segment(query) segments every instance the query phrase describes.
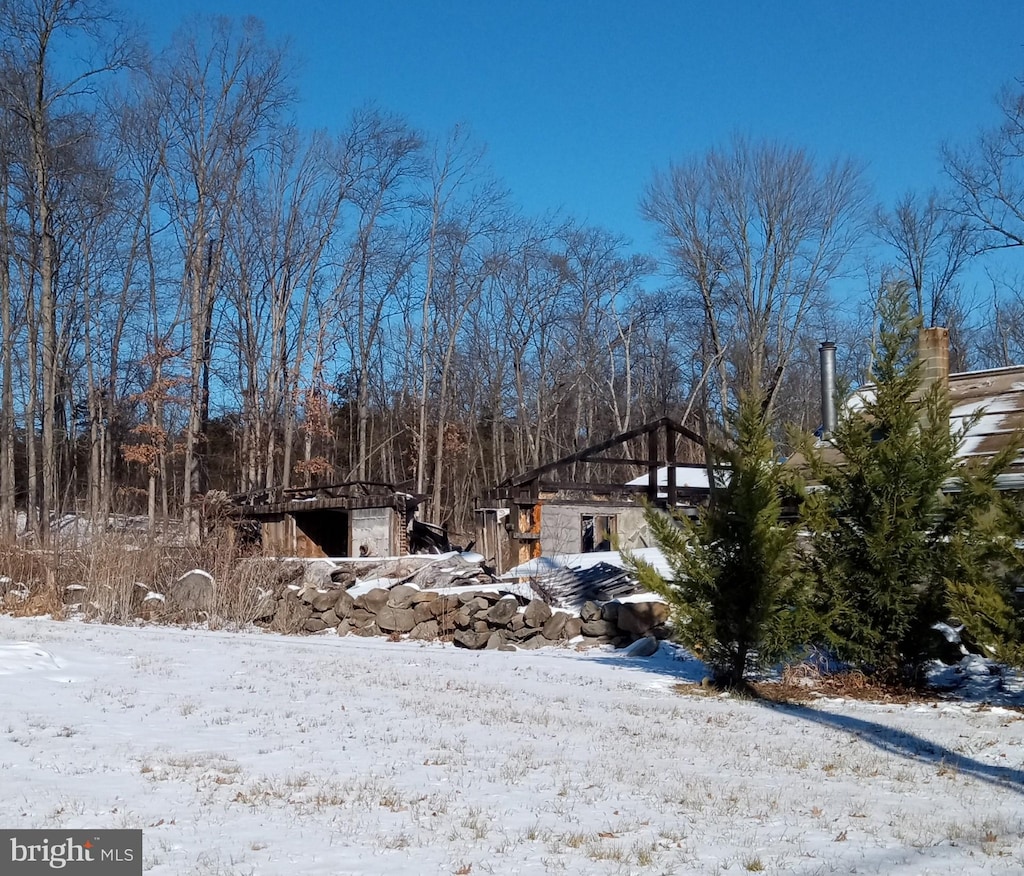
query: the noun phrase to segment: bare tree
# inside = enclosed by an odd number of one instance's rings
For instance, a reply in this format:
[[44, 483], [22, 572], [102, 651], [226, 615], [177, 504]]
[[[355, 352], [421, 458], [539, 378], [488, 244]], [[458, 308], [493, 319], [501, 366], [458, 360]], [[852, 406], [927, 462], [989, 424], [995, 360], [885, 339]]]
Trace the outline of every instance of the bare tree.
[[198, 541], [200, 520], [194, 502], [205, 490], [207, 481], [206, 456], [215, 300], [231, 227], [231, 216], [251, 161], [275, 134], [280, 112], [292, 101], [286, 51], [266, 41], [261, 23], [247, 18], [240, 27], [223, 18], [192, 20], [176, 37], [171, 51], [156, 65], [152, 83], [161, 100], [165, 143], [163, 184], [168, 209], [176, 223], [183, 262], [181, 289], [188, 303], [190, 395], [184, 441], [185, 474], [182, 493], [189, 539]]
[[900, 199], [891, 213], [880, 208], [876, 212], [875, 234], [895, 252], [894, 279], [904, 280], [909, 284], [915, 311], [927, 326], [941, 325], [949, 329], [953, 369], [964, 370], [968, 365], [973, 329], [968, 323], [971, 303], [958, 282], [963, 270], [977, 248], [978, 236], [967, 219], [950, 210], [935, 191], [922, 198], [909, 192]]
[[15, 242], [14, 214], [16, 210], [12, 202], [15, 192], [13, 178], [15, 159], [13, 153], [12, 118], [4, 104], [0, 103], [0, 330], [0, 369], [3, 373], [0, 388], [0, 533], [6, 539], [13, 539], [16, 533], [15, 500], [17, 488], [15, 466], [16, 422], [14, 390], [15, 346], [16, 326], [13, 290], [12, 264], [14, 260]]
[[879, 208], [876, 212], [876, 235], [897, 254], [896, 267], [909, 281], [917, 313], [927, 326], [948, 325], [951, 314], [959, 305], [959, 290], [956, 281], [976, 247], [975, 235], [965, 219], [949, 211], [934, 191], [923, 198], [909, 192], [900, 199], [891, 213]]
[[[0, 15], [5, 23], [0, 58], [4, 73], [0, 80], [4, 102], [25, 130], [28, 152], [26, 163], [31, 172], [34, 269], [38, 276], [39, 351], [41, 355], [42, 488], [40, 494], [39, 536], [49, 538], [49, 516], [58, 506], [58, 386], [61, 381], [57, 294], [59, 245], [55, 226], [62, 164], [83, 130], [84, 118], [76, 113], [79, 105], [90, 95], [98, 78], [130, 63], [134, 49], [103, 3], [77, 0], [4, 0], [0, 5]], [[60, 51], [72, 44], [76, 49], [73, 62]]]
[[1024, 295], [1022, 291], [1022, 277], [1018, 275], [989, 275], [991, 294], [988, 304], [990, 316], [979, 329], [977, 334], [978, 348], [982, 364], [991, 367], [1007, 367], [1024, 361]]
[[558, 316], [564, 303], [562, 278], [550, 255], [549, 244], [553, 233], [546, 222], [528, 224], [518, 232], [519, 240], [509, 254], [491, 287], [491, 294], [496, 296], [500, 338], [499, 356], [508, 357], [510, 397], [508, 407], [512, 413], [512, 458], [516, 468], [522, 470], [540, 465], [552, 449], [546, 436], [554, 418], [555, 392], [564, 379], [556, 370], [555, 329]]
[[[428, 453], [428, 407], [435, 340], [431, 337], [435, 324], [432, 313], [435, 302], [435, 286], [438, 282], [440, 251], [447, 237], [459, 238], [461, 229], [453, 228], [462, 209], [458, 199], [465, 197], [467, 191], [482, 182], [483, 149], [470, 140], [464, 127], [456, 126], [442, 144], [434, 144], [429, 162], [428, 190], [422, 200], [427, 206], [427, 221], [424, 286], [419, 329], [420, 364], [417, 430], [416, 490], [422, 494], [425, 488]], [[485, 183], [485, 190], [491, 186]]]
[[371, 107], [356, 113], [345, 139], [345, 153], [353, 158], [345, 171], [351, 176], [348, 199], [355, 212], [355, 226], [342, 272], [336, 283], [336, 305], [342, 317], [351, 373], [355, 379], [356, 429], [352, 466], [355, 476], [364, 481], [368, 477], [371, 451], [370, 412], [372, 369], [387, 322], [394, 317], [400, 295], [407, 290], [406, 282], [423, 246], [412, 225], [409, 209], [414, 200], [414, 183], [422, 176], [422, 137], [401, 118], [381, 112]]
[[295, 407], [303, 375], [309, 370], [309, 325], [321, 280], [324, 255], [333, 240], [345, 190], [343, 175], [330, 170], [335, 147], [322, 133], [304, 143], [296, 131], [286, 131], [258, 164], [254, 162], [246, 185], [237, 202], [230, 241], [233, 267], [229, 295], [233, 312], [229, 319], [236, 331], [242, 407], [242, 489], [290, 483], [292, 447], [296, 422]]
[[570, 222], [559, 231], [550, 254], [565, 287], [564, 308], [559, 320], [559, 345], [568, 375], [559, 408], [574, 412], [566, 439], [581, 446], [629, 429], [635, 397], [633, 383], [633, 316], [630, 311], [639, 281], [654, 270], [650, 261], [640, 256], [626, 256], [624, 239], [602, 229]]
[[702, 157], [672, 165], [667, 173], [656, 174], [640, 204], [644, 215], [659, 227], [671, 267], [686, 291], [694, 293], [708, 341], [708, 356], [719, 362], [717, 388], [721, 402], [729, 404], [730, 391], [761, 386], [771, 407], [809, 311], [826, 300], [829, 284], [843, 273], [846, 260], [862, 232], [866, 192], [858, 168], [849, 161], [834, 161], [821, 169], [804, 151], [775, 144], [735, 139], [727, 149], [714, 149]]
[[[971, 230], [976, 254], [1013, 249], [1024, 245], [1024, 80], [1019, 79], [1003, 88], [996, 103], [1001, 117], [999, 124], [981, 131], [972, 143], [964, 147], [944, 146], [943, 153], [945, 170], [953, 185], [951, 212]], [[983, 350], [988, 361], [1009, 364], [1016, 331], [1013, 324], [1019, 316], [1019, 297], [1015, 294], [1013, 282], [993, 278], [993, 298], [990, 318], [975, 332], [976, 342], [973, 347]], [[1004, 261], [994, 266], [996, 270], [1006, 270]]]
[[144, 343], [139, 351], [139, 365], [149, 373], [133, 399], [143, 407], [142, 415], [122, 445], [121, 452], [126, 459], [144, 466], [146, 475], [147, 514], [150, 533], [155, 535], [158, 505], [162, 521], [166, 523], [169, 516], [169, 431], [164, 410], [182, 379], [171, 373], [171, 367], [181, 351], [173, 349], [174, 335], [180, 324], [182, 302], [178, 294], [168, 303], [162, 283], [158, 241], [162, 218], [157, 200], [158, 185], [163, 171], [163, 157], [166, 152], [166, 127], [163, 123], [160, 96], [151, 88], [147, 88], [145, 76], [138, 74], [133, 98], [116, 95], [112, 102], [122, 186], [126, 189], [126, 213], [131, 215], [121, 290], [123, 301], [134, 283], [143, 291], [141, 311], [145, 312]]
[[971, 146], [960, 148], [946, 145], [943, 150], [945, 171], [954, 183], [953, 210], [980, 233], [978, 248], [985, 250], [1012, 248], [1024, 245], [1024, 124], [1024, 80], [1018, 80], [1003, 89], [997, 100], [1002, 122], [995, 127], [982, 131]]

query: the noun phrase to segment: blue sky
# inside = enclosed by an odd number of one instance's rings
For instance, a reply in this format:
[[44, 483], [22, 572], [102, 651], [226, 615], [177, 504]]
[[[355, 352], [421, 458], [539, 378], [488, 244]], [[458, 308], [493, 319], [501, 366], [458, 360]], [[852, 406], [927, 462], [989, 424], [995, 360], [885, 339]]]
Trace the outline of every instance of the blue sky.
[[458, 0], [367, 0], [363, 2], [184, 0], [154, 8], [150, 0], [126, 0], [121, 5], [140, 19], [158, 48], [185, 15], [196, 12], [259, 16], [272, 38], [289, 38], [302, 65], [296, 78], [302, 99], [298, 120], [305, 125], [340, 129], [352, 109], [369, 101], [402, 114], [427, 133], [441, 135], [455, 123], [466, 123], [487, 147], [492, 165], [525, 210], [534, 215], [554, 208], [630, 237], [641, 250], [654, 248], [654, 232], [638, 217], [637, 202], [654, 170], [724, 142], [734, 133], [778, 139], [807, 148], [822, 159], [848, 155], [863, 162], [880, 202], [891, 203], [908, 188], [925, 189], [941, 182], [938, 150], [943, 140], [964, 141], [996, 118], [994, 98], [1001, 85], [1024, 73], [1024, 3], [893, 0], [886, 2], [660, 2], [656, 0], [569, 2]]

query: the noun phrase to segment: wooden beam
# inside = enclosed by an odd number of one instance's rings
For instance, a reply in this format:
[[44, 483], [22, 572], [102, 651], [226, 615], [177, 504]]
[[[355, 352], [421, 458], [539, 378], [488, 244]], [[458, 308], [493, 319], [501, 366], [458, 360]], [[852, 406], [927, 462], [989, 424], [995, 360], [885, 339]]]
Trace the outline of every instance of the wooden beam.
[[659, 419], [619, 434], [590, 447], [582, 449], [560, 459], [515, 476], [505, 479], [497, 487], [511, 487], [526, 484], [553, 470], [582, 461], [602, 461], [587, 458], [643, 435], [648, 435], [662, 428], [669, 429], [704, 447], [706, 442], [700, 435], [667, 417], [663, 417]]
[[579, 461], [596, 464], [606, 463], [613, 465], [648, 466], [649, 458], [604, 457], [591, 457], [587, 456]]
[[675, 506], [678, 494], [677, 487], [677, 472], [675, 467], [676, 457], [676, 433], [667, 427], [665, 431], [667, 471], [667, 501], [670, 507]]
[[647, 469], [648, 475], [647, 494], [647, 498], [652, 504], [657, 501], [658, 487], [658, 433], [659, 429], [653, 429], [648, 434], [648, 456]]

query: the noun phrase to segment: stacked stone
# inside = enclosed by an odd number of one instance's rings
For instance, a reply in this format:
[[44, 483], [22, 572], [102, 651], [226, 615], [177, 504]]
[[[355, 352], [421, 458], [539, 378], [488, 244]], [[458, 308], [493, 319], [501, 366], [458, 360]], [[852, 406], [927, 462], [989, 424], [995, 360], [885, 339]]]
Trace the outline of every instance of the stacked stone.
[[345, 589], [308, 587], [286, 591], [277, 602], [277, 611], [268, 626], [282, 632], [318, 632], [334, 627], [340, 635], [406, 637], [416, 640], [447, 640], [467, 649], [532, 649], [579, 639], [583, 646], [610, 644], [623, 647], [643, 638], [661, 639], [668, 637], [668, 607], [662, 602], [586, 602], [578, 614], [555, 610], [540, 599], [525, 600], [515, 595], [484, 591], [439, 593], [399, 584], [391, 589], [375, 588], [353, 598]]

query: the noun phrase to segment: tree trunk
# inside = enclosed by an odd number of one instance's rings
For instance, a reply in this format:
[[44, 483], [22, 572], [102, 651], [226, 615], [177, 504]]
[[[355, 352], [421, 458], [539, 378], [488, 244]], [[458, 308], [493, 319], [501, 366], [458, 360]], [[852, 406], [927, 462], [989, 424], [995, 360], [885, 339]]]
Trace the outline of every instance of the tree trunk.
[[11, 245], [10, 230], [7, 219], [8, 213], [8, 188], [6, 164], [3, 168], [4, 177], [0, 182], [0, 369], [2, 373], [2, 385], [0, 389], [0, 535], [5, 541], [14, 539], [16, 532], [16, 483], [14, 454], [16, 438], [13, 383], [14, 349], [13, 341], [14, 331], [11, 301], [11, 275], [10, 271]]

